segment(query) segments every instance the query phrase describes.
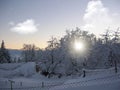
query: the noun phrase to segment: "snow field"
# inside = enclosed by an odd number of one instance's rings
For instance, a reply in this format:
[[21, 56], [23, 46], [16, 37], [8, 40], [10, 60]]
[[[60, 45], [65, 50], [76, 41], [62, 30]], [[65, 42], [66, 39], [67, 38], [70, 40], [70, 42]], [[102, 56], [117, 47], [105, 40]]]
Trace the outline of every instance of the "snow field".
[[29, 62], [27, 63], [9, 64], [0, 64], [0, 90], [10, 90], [10, 84], [9, 80], [13, 80], [14, 81], [13, 86], [13, 90], [119, 90], [120, 88], [120, 68], [118, 68], [118, 73], [116, 74], [114, 70], [114, 67], [109, 69], [103, 69], [89, 70], [85, 69], [86, 73], [86, 77], [84, 78], [83, 79], [82, 75], [77, 77], [78, 76], [72, 77], [74, 76], [68, 77], [63, 77], [60, 79], [53, 78], [49, 79], [43, 76], [38, 73], [35, 72], [35, 63], [33, 62]]

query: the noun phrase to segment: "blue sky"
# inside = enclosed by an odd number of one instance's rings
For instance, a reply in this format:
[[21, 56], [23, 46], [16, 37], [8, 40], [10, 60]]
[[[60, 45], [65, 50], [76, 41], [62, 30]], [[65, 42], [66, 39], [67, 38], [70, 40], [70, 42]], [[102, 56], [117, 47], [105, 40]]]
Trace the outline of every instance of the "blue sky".
[[110, 27], [110, 29], [114, 30], [118, 27], [120, 26], [120, 16], [119, 18], [120, 12], [120, 0], [0, 0], [0, 41], [4, 39], [6, 43], [6, 47], [11, 48], [22, 48], [23, 43], [29, 44], [33, 44], [33, 43], [37, 46], [41, 48], [43, 48], [47, 45], [46, 41], [53, 35], [53, 36], [60, 37], [64, 35], [66, 29], [74, 29], [75, 27], [79, 27], [82, 29], [87, 30], [98, 35], [98, 34], [103, 33], [106, 28]]

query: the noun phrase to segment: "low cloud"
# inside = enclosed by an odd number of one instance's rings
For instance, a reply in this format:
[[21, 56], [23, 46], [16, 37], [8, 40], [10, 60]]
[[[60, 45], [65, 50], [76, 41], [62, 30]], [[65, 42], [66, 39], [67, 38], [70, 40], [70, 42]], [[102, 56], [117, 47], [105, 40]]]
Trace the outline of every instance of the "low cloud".
[[12, 24], [11, 31], [16, 32], [20, 34], [31, 34], [37, 32], [38, 30], [37, 26], [39, 25], [35, 24], [35, 21], [32, 19], [27, 19], [26, 21], [15, 24]]
[[[94, 33], [97, 34], [103, 33], [105, 30], [106, 29], [109, 27], [111, 28], [114, 24], [115, 26], [116, 21], [114, 16], [114, 13], [110, 13], [109, 9], [103, 5], [102, 1], [100, 0], [92, 0], [90, 1], [89, 1], [84, 15], [83, 20], [85, 24], [84, 25], [82, 28], [86, 30], [90, 30], [89, 31]], [[118, 14], [116, 13], [115, 13], [116, 16]]]

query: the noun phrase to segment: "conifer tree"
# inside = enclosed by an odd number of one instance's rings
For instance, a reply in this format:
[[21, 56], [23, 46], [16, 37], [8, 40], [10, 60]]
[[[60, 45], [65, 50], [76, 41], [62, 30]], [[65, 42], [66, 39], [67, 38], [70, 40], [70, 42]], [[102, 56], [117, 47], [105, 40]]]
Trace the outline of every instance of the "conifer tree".
[[2, 40], [0, 51], [0, 63], [11, 63], [11, 59], [10, 55], [8, 51], [5, 47], [4, 41]]

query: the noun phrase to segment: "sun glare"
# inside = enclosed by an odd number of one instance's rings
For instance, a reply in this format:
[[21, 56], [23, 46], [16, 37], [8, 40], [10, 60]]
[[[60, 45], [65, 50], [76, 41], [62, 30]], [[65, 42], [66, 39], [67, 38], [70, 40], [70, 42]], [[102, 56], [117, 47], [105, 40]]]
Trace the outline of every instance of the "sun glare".
[[84, 44], [81, 42], [75, 42], [74, 45], [75, 50], [82, 51], [84, 48]]

